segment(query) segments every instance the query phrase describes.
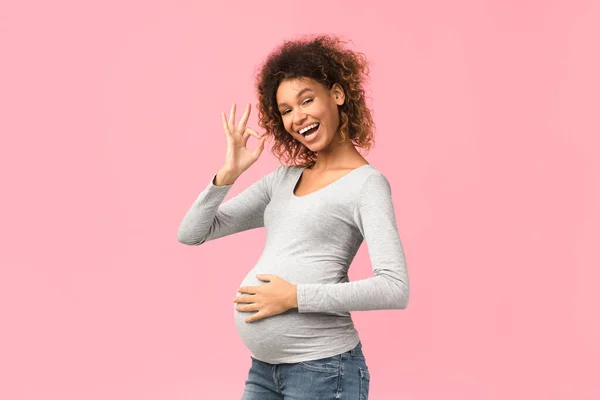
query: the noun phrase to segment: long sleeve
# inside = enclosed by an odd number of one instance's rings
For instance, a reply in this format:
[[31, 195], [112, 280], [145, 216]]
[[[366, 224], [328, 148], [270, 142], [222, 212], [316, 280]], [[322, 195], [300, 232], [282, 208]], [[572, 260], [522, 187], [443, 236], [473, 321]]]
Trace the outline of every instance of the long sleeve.
[[354, 212], [354, 219], [367, 244], [370, 259], [374, 273], [373, 277], [356, 281], [328, 284], [298, 284], [297, 289], [299, 313], [316, 312], [348, 312], [358, 310], [404, 309], [408, 306], [409, 290], [409, 282], [404, 253], [397, 228], [389, 183], [383, 174], [373, 174], [368, 177], [363, 184]]
[[198, 196], [180, 223], [177, 236], [178, 241], [187, 245], [200, 245], [207, 241], [212, 240], [236, 233], [264, 226], [264, 212], [266, 207], [270, 202], [272, 191], [280, 166], [274, 171], [264, 176], [236, 196], [227, 201], [222, 203], [233, 184], [221, 186], [214, 185], [215, 174], [205, 188]]

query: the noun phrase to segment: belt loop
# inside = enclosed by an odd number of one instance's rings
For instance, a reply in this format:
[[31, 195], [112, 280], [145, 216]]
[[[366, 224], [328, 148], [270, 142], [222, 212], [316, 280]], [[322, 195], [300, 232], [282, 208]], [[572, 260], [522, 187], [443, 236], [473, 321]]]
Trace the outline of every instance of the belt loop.
[[354, 348], [350, 350], [350, 356], [353, 357], [355, 356], [355, 348]]

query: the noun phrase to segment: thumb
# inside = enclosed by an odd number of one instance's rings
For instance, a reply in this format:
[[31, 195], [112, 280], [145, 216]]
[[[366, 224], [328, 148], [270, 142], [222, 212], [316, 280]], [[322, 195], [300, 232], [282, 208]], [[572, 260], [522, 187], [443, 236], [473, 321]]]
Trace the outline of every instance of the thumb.
[[259, 139], [259, 141], [256, 148], [255, 149], [252, 153], [254, 157], [258, 158], [261, 154], [264, 149], [266, 138], [268, 136], [264, 135]]
[[267, 282], [269, 282], [273, 279], [274, 275], [268, 274], [257, 274], [256, 276], [259, 280]]

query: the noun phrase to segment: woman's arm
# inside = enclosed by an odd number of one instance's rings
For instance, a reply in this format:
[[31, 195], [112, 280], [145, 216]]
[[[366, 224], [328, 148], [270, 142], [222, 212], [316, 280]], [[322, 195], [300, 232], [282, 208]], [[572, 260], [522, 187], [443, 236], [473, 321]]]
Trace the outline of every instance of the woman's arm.
[[215, 185], [216, 173], [212, 178], [206, 188], [201, 192], [185, 215], [179, 226], [177, 237], [178, 241], [187, 245], [200, 245], [208, 241], [247, 230], [264, 226], [264, 210], [270, 201], [274, 182], [282, 166], [278, 166], [276, 170], [264, 176], [239, 194], [225, 202], [221, 203], [234, 183], [219, 186]]
[[409, 292], [409, 281], [403, 249], [397, 229], [389, 182], [382, 174], [373, 174], [366, 179], [361, 189], [359, 199], [354, 212], [354, 218], [367, 244], [374, 275], [374, 277], [356, 281], [334, 284], [297, 284], [298, 312], [347, 312], [359, 310], [404, 309], [408, 306]]

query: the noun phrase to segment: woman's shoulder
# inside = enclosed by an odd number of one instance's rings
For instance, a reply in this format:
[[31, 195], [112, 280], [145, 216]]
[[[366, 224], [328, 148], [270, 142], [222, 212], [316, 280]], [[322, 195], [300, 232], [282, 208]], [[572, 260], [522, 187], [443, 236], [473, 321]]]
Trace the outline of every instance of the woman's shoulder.
[[356, 174], [356, 186], [360, 193], [369, 193], [378, 192], [382, 190], [391, 193], [391, 186], [390, 182], [384, 173], [372, 164], [366, 164], [365, 166], [360, 168], [360, 174]]
[[278, 180], [283, 180], [290, 177], [292, 174], [297, 172], [302, 168], [297, 166], [280, 164], [280, 165], [275, 168], [274, 173], [277, 176]]
[[263, 179], [267, 179], [271, 186], [271, 187], [275, 187], [279, 186], [284, 183], [288, 180], [292, 178], [294, 174], [298, 171], [299, 167], [289, 165], [285, 165], [281, 164], [276, 167], [272, 168], [269, 173]]
[[[351, 171], [358, 182], [362, 184], [368, 180], [387, 180], [383, 172], [374, 165], [370, 163], [368, 163], [360, 166]], [[370, 178], [372, 177], [378, 177], [376, 178]]]

